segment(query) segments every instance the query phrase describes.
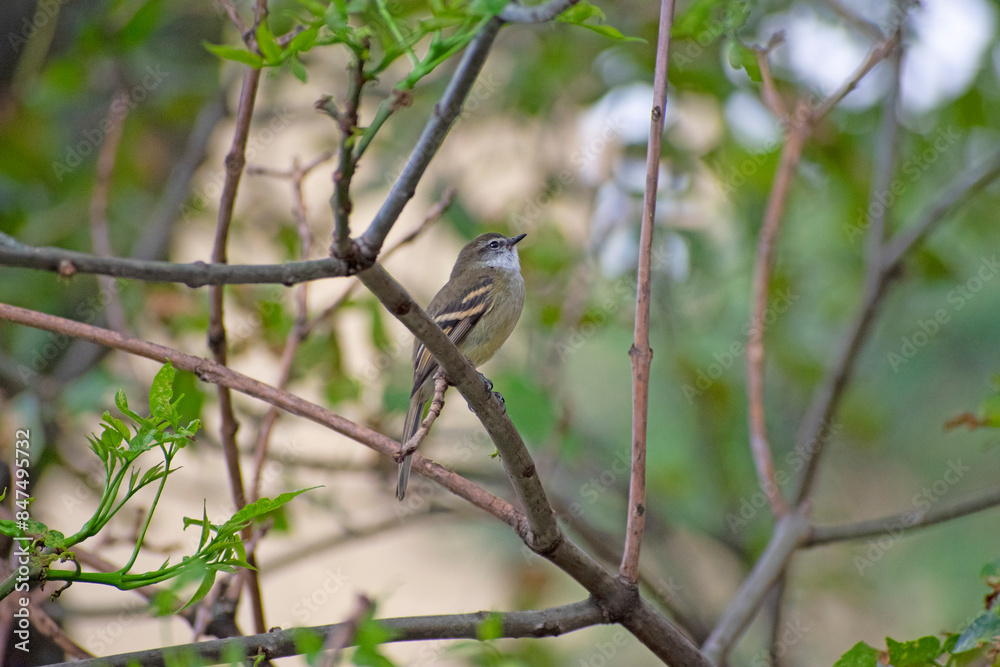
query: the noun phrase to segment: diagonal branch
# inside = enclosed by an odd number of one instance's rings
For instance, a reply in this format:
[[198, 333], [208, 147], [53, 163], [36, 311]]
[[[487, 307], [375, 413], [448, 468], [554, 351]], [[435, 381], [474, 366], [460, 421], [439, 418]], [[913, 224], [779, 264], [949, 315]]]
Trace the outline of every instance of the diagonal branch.
[[[210, 360], [102, 328], [51, 315], [0, 303], [0, 319], [77, 338], [163, 363], [170, 361], [175, 367], [192, 372], [205, 382], [224, 386], [281, 408], [287, 412], [307, 419], [330, 429], [390, 458], [398, 451], [399, 445], [396, 441], [306, 400], [253, 379]], [[477, 485], [419, 454], [413, 454], [413, 470], [509, 525], [520, 533], [524, 532], [524, 515], [505, 501], [490, 494]]]
[[667, 69], [671, 27], [673, 22], [674, 0], [662, 0], [661, 5], [654, 75], [653, 105], [651, 111], [637, 274], [637, 286], [634, 342], [629, 352], [632, 364], [632, 452], [626, 537], [620, 569], [621, 576], [634, 586], [638, 580], [639, 560], [645, 523], [646, 458], [650, 369], [653, 354], [649, 340], [651, 289], [651, 262], [661, 146], [667, 100]]
[[403, 169], [368, 228], [358, 240], [360, 254], [372, 260], [377, 256], [388, 234], [408, 201], [414, 196], [416, 187], [430, 162], [460, 114], [463, 103], [471, 90], [474, 82], [503, 23], [499, 17], [493, 17], [468, 45], [454, 74], [419, 138]]

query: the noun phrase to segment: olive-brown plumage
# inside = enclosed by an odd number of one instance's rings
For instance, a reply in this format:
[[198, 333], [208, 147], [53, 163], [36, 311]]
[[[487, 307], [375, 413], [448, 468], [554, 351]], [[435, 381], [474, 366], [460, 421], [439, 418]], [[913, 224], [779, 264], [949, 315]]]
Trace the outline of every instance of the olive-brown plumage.
[[[526, 234], [510, 238], [498, 233], [486, 233], [469, 242], [460, 253], [448, 281], [431, 301], [427, 311], [444, 332], [469, 359], [477, 367], [491, 358], [510, 335], [521, 314], [525, 292], [516, 245]], [[415, 339], [412, 360], [414, 369], [412, 391], [401, 442], [406, 443], [418, 429], [427, 401], [433, 397], [433, 376], [438, 367], [437, 362], [420, 341]], [[404, 499], [412, 459], [408, 456], [400, 463], [396, 494], [399, 500]]]

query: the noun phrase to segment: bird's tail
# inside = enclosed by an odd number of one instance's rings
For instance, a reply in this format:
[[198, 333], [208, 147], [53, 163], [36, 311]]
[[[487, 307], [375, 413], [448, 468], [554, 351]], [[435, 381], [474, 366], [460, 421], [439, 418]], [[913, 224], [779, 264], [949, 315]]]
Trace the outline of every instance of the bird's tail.
[[[426, 402], [416, 400], [416, 397], [412, 397], [405, 420], [403, 434], [401, 443], [405, 445], [417, 430], [419, 426]], [[409, 454], [399, 465], [396, 496], [399, 501], [403, 500], [405, 495], [412, 462], [412, 458]]]

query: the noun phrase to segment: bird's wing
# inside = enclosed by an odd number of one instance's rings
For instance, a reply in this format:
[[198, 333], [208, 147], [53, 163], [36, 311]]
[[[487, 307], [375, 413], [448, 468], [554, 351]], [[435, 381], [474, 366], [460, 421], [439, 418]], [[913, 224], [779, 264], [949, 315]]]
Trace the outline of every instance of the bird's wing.
[[[471, 330], [489, 310], [492, 306], [493, 300], [491, 296], [494, 279], [487, 275], [475, 283], [474, 287], [460, 298], [441, 304], [432, 303], [429, 309], [429, 313], [444, 332], [456, 345], [460, 345]], [[421, 386], [438, 367], [438, 363], [422, 343], [418, 343], [414, 353], [414, 374], [411, 395], [415, 394]]]

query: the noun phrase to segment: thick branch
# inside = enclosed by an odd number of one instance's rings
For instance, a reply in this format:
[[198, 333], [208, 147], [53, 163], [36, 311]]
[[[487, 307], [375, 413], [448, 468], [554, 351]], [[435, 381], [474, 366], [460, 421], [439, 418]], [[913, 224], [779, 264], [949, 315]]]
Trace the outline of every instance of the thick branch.
[[752, 619], [768, 591], [785, 568], [792, 554], [802, 543], [809, 530], [808, 524], [802, 515], [793, 512], [780, 519], [770, 542], [743, 585], [729, 605], [702, 649], [705, 656], [712, 664], [721, 664]]
[[[311, 632], [320, 637], [326, 637], [338, 632], [344, 623], [301, 629], [296, 628], [248, 636], [214, 640], [162, 649], [153, 649], [69, 663], [61, 663], [58, 667], [127, 667], [131, 664], [140, 664], [146, 667], [167, 667], [173, 657], [197, 656], [206, 661], [217, 662], [227, 660], [236, 650], [249, 659], [261, 654], [271, 659], [303, 654], [301, 632]], [[501, 636], [509, 638], [533, 638], [557, 636], [606, 622], [596, 604], [588, 600], [563, 606], [537, 611], [518, 611], [501, 613]], [[483, 611], [478, 613], [381, 619], [377, 622], [392, 634], [392, 642], [453, 639], [477, 639], [480, 627], [496, 613]]]
[[408, 201], [413, 197], [418, 182], [457, 118], [503, 22], [498, 16], [487, 23], [467, 47], [458, 66], [441, 99], [435, 106], [434, 110], [397, 180], [392, 187], [383, 204], [368, 228], [358, 240], [361, 254], [372, 261], [377, 256], [388, 234]]

